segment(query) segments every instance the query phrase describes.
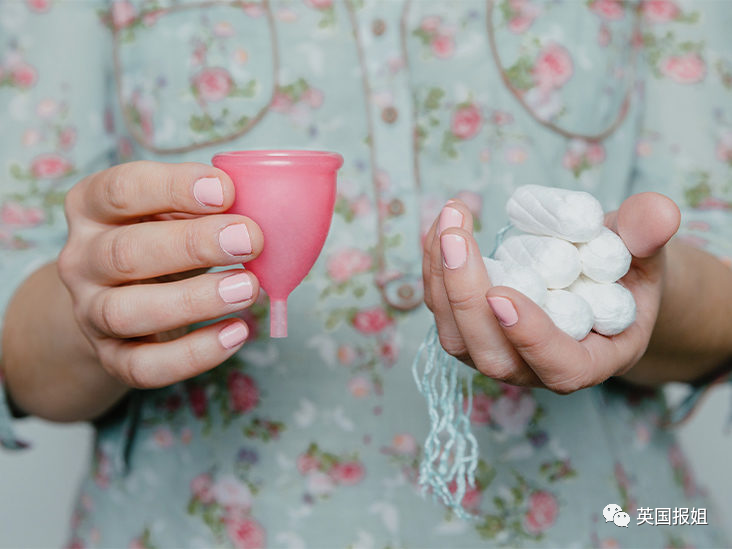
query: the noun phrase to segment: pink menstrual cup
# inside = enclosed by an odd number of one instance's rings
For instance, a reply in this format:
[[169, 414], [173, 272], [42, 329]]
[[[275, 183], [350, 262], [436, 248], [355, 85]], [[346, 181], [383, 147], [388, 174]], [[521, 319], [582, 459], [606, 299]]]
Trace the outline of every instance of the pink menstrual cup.
[[270, 337], [287, 337], [287, 298], [294, 288], [303, 280], [320, 254], [328, 233], [334, 209], [337, 171], [343, 164], [342, 156], [333, 152], [301, 150], [249, 150], [215, 154], [212, 160], [213, 165], [227, 173], [233, 181], [236, 195], [233, 205], [227, 212], [247, 216], [259, 224], [264, 236], [263, 251], [258, 257], [244, 264], [246, 269], [254, 273], [270, 298]]

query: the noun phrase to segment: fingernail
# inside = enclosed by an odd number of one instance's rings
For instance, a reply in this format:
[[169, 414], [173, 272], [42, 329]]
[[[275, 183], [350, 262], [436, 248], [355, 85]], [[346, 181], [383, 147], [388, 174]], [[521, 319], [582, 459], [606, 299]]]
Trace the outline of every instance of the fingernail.
[[219, 206], [223, 205], [223, 191], [221, 183], [219, 179], [214, 177], [200, 178], [194, 184], [193, 193], [197, 201], [203, 205], [208, 206]]
[[460, 267], [465, 263], [467, 256], [467, 251], [466, 242], [464, 238], [458, 235], [452, 234], [447, 234], [440, 237], [441, 246], [444, 264], [447, 268], [454, 269]]
[[245, 255], [252, 252], [251, 242], [247, 228], [245, 224], [235, 224], [228, 226], [221, 231], [219, 237], [220, 247], [228, 254], [234, 256]]
[[244, 301], [251, 298], [253, 294], [253, 286], [249, 275], [245, 273], [234, 274], [221, 280], [219, 284], [218, 291], [221, 298], [228, 303], [236, 303]]
[[445, 229], [452, 227], [461, 227], [463, 218], [462, 213], [456, 209], [451, 207], [444, 207], [441, 212], [438, 227], [439, 234]]
[[245, 323], [239, 322], [230, 324], [219, 332], [218, 338], [220, 342], [225, 349], [230, 349], [239, 345], [246, 340], [248, 333], [248, 329]]
[[502, 297], [488, 297], [487, 300], [494, 314], [502, 325], [508, 327], [515, 325], [518, 321], [518, 317], [517, 312], [512, 303], [509, 299]]

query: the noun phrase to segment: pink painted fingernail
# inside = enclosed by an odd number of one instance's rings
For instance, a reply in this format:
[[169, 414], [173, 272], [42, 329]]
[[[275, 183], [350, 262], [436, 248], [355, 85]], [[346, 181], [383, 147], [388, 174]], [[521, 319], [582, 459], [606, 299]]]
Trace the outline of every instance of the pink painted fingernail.
[[503, 326], [509, 327], [515, 325], [518, 321], [518, 315], [516, 310], [512, 303], [509, 299], [502, 297], [488, 297], [487, 300], [496, 317]]
[[219, 235], [219, 242], [222, 249], [229, 255], [236, 256], [250, 254], [252, 250], [251, 242], [247, 228], [245, 224], [236, 224], [228, 226], [221, 231]]
[[438, 227], [439, 234], [445, 229], [452, 227], [461, 227], [463, 218], [462, 213], [456, 209], [451, 207], [444, 207], [441, 212]]
[[228, 303], [236, 303], [244, 301], [251, 298], [253, 294], [253, 287], [251, 279], [247, 273], [240, 273], [229, 276], [221, 280], [219, 284], [218, 291], [221, 298]]
[[237, 322], [229, 325], [221, 330], [218, 335], [218, 338], [220, 342], [225, 349], [230, 349], [239, 345], [245, 341], [248, 335], [248, 328], [245, 323]]
[[199, 178], [194, 184], [193, 190], [194, 196], [198, 202], [205, 206], [219, 206], [223, 205], [223, 189], [220, 180], [215, 177]]
[[444, 264], [447, 268], [454, 269], [460, 267], [465, 263], [467, 256], [466, 240], [461, 236], [453, 234], [447, 234], [440, 237], [441, 246]]

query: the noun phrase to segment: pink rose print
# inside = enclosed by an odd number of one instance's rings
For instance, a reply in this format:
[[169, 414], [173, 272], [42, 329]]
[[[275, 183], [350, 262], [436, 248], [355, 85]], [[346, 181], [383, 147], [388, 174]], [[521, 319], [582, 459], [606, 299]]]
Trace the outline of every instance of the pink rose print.
[[530, 393], [525, 393], [517, 398], [504, 395], [500, 397], [492, 403], [491, 410], [491, 418], [495, 424], [508, 434], [519, 435], [525, 432], [536, 411], [537, 405], [535, 400]]
[[214, 497], [212, 489], [213, 487], [213, 481], [211, 475], [207, 473], [204, 473], [197, 476], [191, 481], [190, 486], [191, 492], [194, 498], [204, 504], [208, 504], [213, 503]]
[[51, 0], [26, 0], [26, 6], [32, 11], [38, 13], [42, 13], [47, 12], [50, 8], [51, 4]]
[[318, 89], [310, 87], [302, 93], [302, 98], [313, 108], [319, 108], [322, 104], [324, 99], [324, 95], [322, 91]]
[[218, 67], [212, 67], [201, 70], [193, 79], [193, 85], [199, 97], [204, 101], [209, 102], [213, 102], [221, 100], [228, 96], [232, 89], [233, 85], [233, 81], [229, 73], [226, 69]]
[[467, 190], [463, 190], [456, 193], [456, 198], [464, 202], [474, 217], [477, 218], [481, 217], [482, 212], [483, 200], [482, 196], [478, 193]]
[[371, 391], [372, 387], [371, 383], [366, 377], [362, 376], [356, 376], [349, 381], [348, 385], [349, 391], [354, 397], [359, 398], [363, 398], [369, 395]]
[[350, 249], [341, 250], [330, 256], [327, 262], [327, 270], [329, 275], [334, 281], [339, 283], [348, 281], [352, 276], [368, 271], [372, 265], [372, 260], [371, 255], [364, 251], [356, 248], [348, 248]]
[[213, 498], [220, 505], [231, 512], [229, 513], [245, 511], [251, 508], [252, 500], [252, 493], [248, 486], [240, 481], [232, 475], [227, 475], [218, 479], [212, 488]]
[[436, 35], [431, 42], [431, 49], [436, 56], [442, 59], [447, 59], [453, 55], [455, 47], [454, 41], [452, 37], [447, 35]]
[[347, 366], [351, 364], [355, 360], [356, 356], [356, 352], [352, 346], [346, 345], [340, 345], [337, 351], [337, 356], [340, 363]]
[[649, 22], [656, 23], [664, 23], [672, 21], [680, 15], [680, 11], [676, 3], [671, 0], [644, 0], [642, 4], [642, 12], [644, 16]]
[[494, 110], [492, 114], [492, 120], [495, 125], [500, 126], [504, 126], [510, 124], [514, 121], [513, 115], [506, 111], [498, 110]]
[[163, 14], [165, 12], [161, 9], [157, 9], [159, 10], [146, 11], [142, 18], [142, 22], [145, 26], [149, 27], [154, 25]]
[[226, 21], [220, 21], [214, 25], [213, 32], [216, 36], [221, 37], [229, 37], [235, 35], [235, 30], [233, 26], [230, 22]]
[[42, 208], [32, 207], [24, 207], [21, 203], [11, 201], [3, 204], [0, 214], [0, 221], [3, 226], [17, 228], [26, 228], [36, 226], [43, 222], [45, 216]]
[[305, 4], [312, 8], [316, 9], [321, 10], [327, 9], [331, 7], [333, 3], [333, 0], [305, 0]]
[[393, 320], [381, 306], [376, 307], [359, 311], [353, 316], [352, 323], [357, 330], [364, 334], [374, 334], [382, 331], [389, 326], [393, 324]]
[[563, 158], [563, 166], [574, 173], [577, 177], [584, 171], [600, 164], [605, 161], [605, 150], [602, 144], [595, 142], [587, 142], [583, 140], [574, 140], [569, 143], [566, 153]]
[[339, 484], [348, 485], [353, 485], [358, 483], [363, 479], [365, 472], [363, 465], [357, 461], [349, 461], [335, 465], [330, 472], [332, 476]]
[[200, 418], [204, 417], [206, 415], [208, 403], [207, 402], [207, 397], [203, 386], [199, 385], [191, 384], [186, 386], [186, 388], [191, 409], [195, 417]]
[[155, 442], [159, 447], [164, 448], [170, 447], [174, 442], [173, 436], [170, 430], [163, 427], [161, 427], [156, 430], [154, 434], [154, 438]]
[[265, 547], [265, 531], [262, 526], [251, 518], [241, 517], [225, 518], [227, 535], [236, 549], [260, 549]]
[[610, 20], [618, 20], [623, 18], [624, 14], [624, 9], [621, 0], [593, 0], [590, 5], [590, 9], [602, 18]]
[[553, 525], [558, 514], [558, 504], [555, 496], [548, 492], [544, 491], [534, 491], [529, 498], [529, 509], [524, 518], [524, 526], [527, 532], [535, 535], [544, 532]]
[[721, 134], [716, 149], [716, 155], [719, 160], [723, 162], [732, 164], [732, 130], [726, 129]]
[[430, 52], [436, 57], [442, 59], [446, 59], [451, 58], [455, 50], [455, 44], [454, 37], [455, 29], [449, 25], [444, 25], [440, 16], [434, 16], [430, 15], [422, 18], [419, 28], [415, 30], [415, 34], [419, 37], [424, 45], [428, 47]]
[[669, 57], [663, 60], [660, 68], [662, 73], [676, 82], [682, 84], [691, 84], [699, 82], [704, 79], [706, 72], [706, 65], [703, 59], [696, 53], [689, 53], [681, 55]]
[[508, 8], [510, 15], [508, 19], [508, 29], [515, 34], [520, 34], [526, 32], [531, 26], [536, 18], [541, 13], [539, 7], [527, 0], [508, 0]]
[[472, 138], [481, 130], [483, 119], [480, 109], [474, 104], [470, 104], [459, 108], [453, 113], [451, 124], [451, 130], [454, 136], [460, 139], [464, 140]]
[[524, 96], [526, 102], [538, 118], [542, 120], [550, 120], [560, 113], [563, 106], [560, 94], [556, 90], [555, 88], [536, 86], [527, 91]]
[[136, 17], [136, 12], [132, 3], [127, 0], [120, 0], [113, 3], [111, 11], [112, 18], [112, 22], [115, 28], [119, 29], [124, 28], [132, 24]]
[[414, 455], [417, 451], [417, 444], [414, 436], [408, 433], [401, 433], [395, 435], [392, 440], [392, 448], [397, 454], [404, 455]]
[[573, 71], [573, 65], [571, 57], [568, 51], [562, 45], [555, 43], [550, 43], [542, 49], [537, 58], [532, 72], [535, 84], [541, 88], [558, 88], [562, 86], [571, 78]]
[[[487, 424], [491, 422], [490, 411], [493, 400], [487, 395], [483, 393], [473, 395], [473, 397], [470, 420], [472, 423], [481, 424]], [[465, 405], [467, 408], [467, 401]]]
[[37, 156], [33, 161], [31, 165], [31, 172], [33, 176], [39, 179], [50, 179], [62, 177], [70, 173], [73, 169], [71, 163], [63, 157], [59, 155], [50, 153]]
[[11, 79], [14, 85], [18, 86], [18, 87], [27, 89], [32, 87], [37, 82], [37, 70], [29, 64], [21, 63], [11, 68]]
[[[461, 505], [468, 511], [476, 509], [480, 505], [482, 497], [482, 493], [480, 489], [477, 485], [472, 487], [466, 482], [465, 492], [461, 501]], [[455, 494], [457, 491], [457, 484], [456, 480], [452, 480], [448, 485], [448, 489], [451, 494]]]
[[424, 31], [429, 33], [436, 32], [439, 27], [442, 19], [438, 16], [428, 16], [423, 18], [420, 24], [420, 28]]
[[69, 126], [64, 128], [59, 134], [59, 144], [61, 148], [67, 150], [72, 148], [76, 141], [76, 131], [73, 127]]
[[612, 38], [611, 31], [607, 25], [603, 24], [600, 27], [597, 40], [599, 45], [603, 47], [607, 47], [610, 43]]
[[298, 456], [296, 460], [296, 465], [299, 472], [304, 475], [311, 471], [317, 470], [320, 464], [318, 460], [312, 455], [307, 453], [303, 453]]
[[227, 383], [230, 399], [230, 406], [233, 411], [244, 413], [252, 409], [258, 404], [259, 398], [259, 391], [254, 381], [251, 377], [236, 370], [232, 370], [227, 377]]
[[396, 361], [398, 356], [398, 348], [396, 342], [392, 341], [384, 341], [379, 344], [378, 352], [380, 357], [384, 363], [389, 366], [393, 365]]

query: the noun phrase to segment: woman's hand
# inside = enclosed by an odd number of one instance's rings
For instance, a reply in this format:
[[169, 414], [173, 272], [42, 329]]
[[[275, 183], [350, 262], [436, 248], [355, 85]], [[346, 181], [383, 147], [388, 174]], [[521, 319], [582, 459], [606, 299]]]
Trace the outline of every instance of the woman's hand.
[[486, 375], [511, 384], [546, 388], [564, 394], [601, 383], [612, 376], [624, 374], [634, 366], [644, 355], [655, 326], [660, 307], [666, 273], [666, 244], [679, 228], [680, 212], [674, 202], [658, 193], [642, 193], [628, 197], [617, 211], [606, 214], [605, 224], [620, 236], [633, 256], [630, 270], [620, 281], [633, 295], [637, 305], [636, 321], [622, 333], [609, 337], [592, 332], [582, 341], [577, 341], [557, 328], [543, 310], [520, 292], [504, 286], [492, 287], [476, 242], [472, 236], [473, 221], [469, 209], [457, 199], [447, 204], [426, 235], [423, 265], [426, 304], [434, 314], [441, 344], [447, 352]]
[[74, 315], [81, 330], [91, 344], [103, 368], [114, 378], [133, 388], [154, 388], [168, 385], [197, 375], [218, 365], [235, 352], [248, 335], [246, 325], [238, 320], [227, 319], [198, 329], [175, 339], [190, 324], [215, 318], [247, 308], [255, 301], [260, 288], [256, 276], [242, 268], [206, 274], [209, 267], [239, 264], [251, 260], [261, 252], [264, 238], [258, 225], [247, 217], [221, 213], [232, 205], [235, 187], [222, 170], [198, 163], [168, 164], [149, 162], [134, 162], [116, 166], [85, 178], [72, 188], [66, 196], [65, 208], [69, 229], [68, 240], [58, 259], [58, 274], [71, 295]]

